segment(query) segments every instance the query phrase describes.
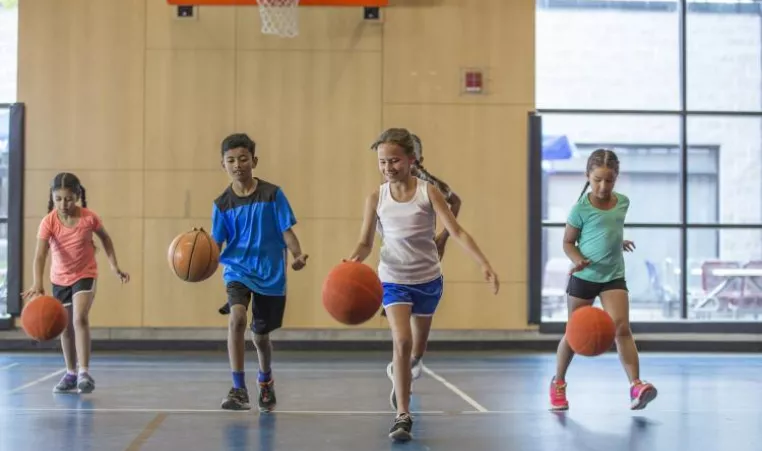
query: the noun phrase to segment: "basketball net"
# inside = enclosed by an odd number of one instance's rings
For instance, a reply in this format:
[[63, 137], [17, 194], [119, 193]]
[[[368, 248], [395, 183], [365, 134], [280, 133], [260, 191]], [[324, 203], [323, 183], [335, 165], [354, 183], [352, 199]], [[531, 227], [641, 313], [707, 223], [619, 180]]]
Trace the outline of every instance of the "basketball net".
[[284, 37], [296, 37], [298, 34], [298, 9], [299, 0], [259, 0], [257, 1], [261, 18], [261, 33]]

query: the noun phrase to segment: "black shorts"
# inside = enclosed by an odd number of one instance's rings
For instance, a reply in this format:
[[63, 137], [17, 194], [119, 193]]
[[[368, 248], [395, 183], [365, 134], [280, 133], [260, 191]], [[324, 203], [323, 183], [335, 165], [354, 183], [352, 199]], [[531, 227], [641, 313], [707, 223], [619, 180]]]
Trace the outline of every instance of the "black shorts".
[[628, 291], [625, 279], [623, 278], [615, 279], [604, 283], [592, 282], [578, 278], [572, 275], [569, 279], [566, 292], [570, 296], [587, 300], [593, 300], [600, 295], [601, 292], [612, 290], [623, 290]]
[[227, 284], [226, 290], [228, 297], [228, 303], [232, 310], [232, 306], [237, 305], [242, 305], [247, 309], [253, 297], [251, 330], [256, 334], [261, 335], [267, 334], [281, 327], [285, 311], [286, 296], [270, 296], [257, 293], [251, 290], [245, 285], [239, 282], [234, 281]]
[[60, 301], [65, 305], [69, 305], [72, 304], [74, 295], [80, 292], [92, 292], [95, 288], [95, 278], [85, 278], [77, 281], [72, 286], [63, 286], [52, 284], [52, 296]]

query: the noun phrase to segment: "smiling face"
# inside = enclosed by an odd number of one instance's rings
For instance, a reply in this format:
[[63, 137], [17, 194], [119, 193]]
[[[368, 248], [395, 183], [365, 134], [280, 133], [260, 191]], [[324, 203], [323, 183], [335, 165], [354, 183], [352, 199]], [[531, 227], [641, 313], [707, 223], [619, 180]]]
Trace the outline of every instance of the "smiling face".
[[379, 170], [388, 182], [396, 182], [406, 180], [411, 174], [411, 169], [415, 159], [414, 155], [408, 155], [402, 147], [396, 144], [390, 143], [382, 143], [377, 147], [379, 166]]
[[256, 167], [257, 159], [249, 150], [243, 147], [235, 147], [224, 152], [222, 164], [231, 179], [238, 182], [244, 182], [251, 178], [253, 169]]

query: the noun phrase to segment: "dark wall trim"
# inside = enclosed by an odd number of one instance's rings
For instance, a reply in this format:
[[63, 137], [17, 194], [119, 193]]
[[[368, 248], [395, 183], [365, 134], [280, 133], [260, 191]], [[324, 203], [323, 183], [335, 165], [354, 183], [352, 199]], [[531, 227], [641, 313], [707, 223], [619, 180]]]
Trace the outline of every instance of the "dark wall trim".
[[655, 116], [678, 116], [686, 114], [690, 116], [729, 117], [758, 117], [762, 116], [762, 110], [756, 111], [745, 111], [715, 110], [711, 111], [703, 110], [688, 110], [684, 111], [678, 110], [661, 110], [619, 109], [580, 109], [538, 108], [537, 112], [541, 114], [590, 115], [625, 115], [640, 116], [644, 115]]
[[531, 111], [528, 116], [527, 130], [528, 134], [527, 199], [527, 250], [527, 310], [528, 314], [527, 318], [528, 324], [540, 324], [542, 315], [542, 305], [531, 300], [541, 298], [543, 281], [542, 282], [543, 260], [542, 255], [539, 251], [543, 246], [543, 230], [542, 226], [543, 208], [543, 184], [537, 182], [543, 178], [542, 159], [542, 117]]
[[8, 266], [7, 279], [8, 283], [7, 302], [8, 313], [15, 315], [20, 314], [22, 306], [21, 294], [23, 279], [23, 220], [24, 216], [23, 207], [24, 166], [25, 144], [25, 106], [22, 102], [10, 106], [9, 149], [9, 184], [8, 241]]
[[[762, 322], [730, 321], [695, 321], [682, 320], [684, 321], [662, 322], [632, 322], [631, 327], [634, 334], [672, 334], [685, 333], [706, 334], [710, 333], [719, 334], [725, 334], [729, 333], [740, 334], [762, 334]], [[566, 326], [566, 322], [542, 322], [539, 327], [539, 332], [543, 334], [563, 334]], [[722, 343], [712, 341], [712, 347], [717, 343]], [[762, 341], [756, 340], [761, 345], [762, 347]]]
[[[129, 352], [139, 351], [164, 352], [168, 349], [187, 352], [226, 352], [226, 341], [150, 340], [93, 340], [92, 349], [97, 352], [104, 351]], [[647, 339], [638, 341], [638, 352], [708, 352], [725, 353], [730, 352], [757, 353], [762, 352], [762, 342], [755, 340], [709, 342], [698, 340]], [[433, 341], [428, 344], [427, 351], [517, 351], [524, 352], [528, 351], [554, 353], [557, 349], [559, 337], [549, 335], [548, 339], [491, 341]], [[273, 340], [277, 351], [344, 352], [392, 351], [391, 341], [340, 341], [330, 340], [326, 341], [314, 340], [284, 341]], [[31, 352], [60, 352], [60, 342], [56, 340], [45, 343], [37, 343], [30, 340], [0, 340], [0, 351]], [[246, 346], [249, 351], [254, 351], [253, 343], [247, 341]], [[613, 346], [610, 352], [616, 352]]]
[[[741, 224], [734, 224], [690, 223], [686, 224], [674, 223], [625, 223], [624, 228], [643, 228], [666, 229], [715, 229], [719, 230], [726, 229], [750, 229], [762, 229], [762, 224], [757, 223]], [[541, 226], [545, 227], [554, 228], [565, 227], [565, 223], [561, 222], [555, 222], [543, 221]]]
[[[537, 7], [544, 9], [569, 9], [592, 10], [610, 10], [675, 13], [679, 8], [679, 0], [667, 1], [639, 1], [635, 0], [625, 1], [587, 0], [538, 0]], [[762, 9], [758, 3], [739, 3], [733, 4], [716, 2], [707, 2], [703, 3], [688, 3], [687, 13], [741, 14], [760, 14]]]

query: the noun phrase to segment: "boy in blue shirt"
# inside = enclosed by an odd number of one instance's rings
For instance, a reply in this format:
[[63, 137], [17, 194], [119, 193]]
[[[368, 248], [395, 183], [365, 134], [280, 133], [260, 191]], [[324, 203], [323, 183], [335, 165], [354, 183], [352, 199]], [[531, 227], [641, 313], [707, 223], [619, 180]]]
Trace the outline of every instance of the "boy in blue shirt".
[[245, 333], [248, 307], [252, 301], [252, 330], [259, 363], [258, 381], [259, 385], [258, 406], [261, 411], [270, 411], [276, 406], [276, 400], [271, 369], [272, 348], [269, 333], [281, 327], [286, 304], [286, 248], [293, 254], [293, 270], [300, 270], [306, 265], [307, 255], [302, 253], [298, 239], [292, 229], [296, 220], [286, 196], [278, 186], [251, 176], [258, 160], [255, 154], [255, 143], [245, 134], [233, 134], [222, 140], [222, 165], [233, 183], [214, 201], [212, 219], [212, 236], [221, 249], [220, 262], [224, 267], [223, 278], [225, 282], [230, 316], [227, 343], [233, 381], [233, 385], [220, 407], [227, 410], [250, 410], [250, 405], [244, 370]]

